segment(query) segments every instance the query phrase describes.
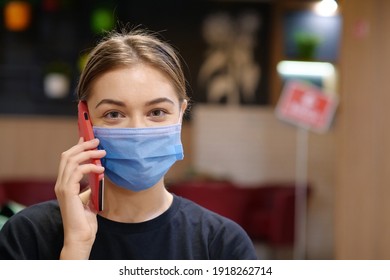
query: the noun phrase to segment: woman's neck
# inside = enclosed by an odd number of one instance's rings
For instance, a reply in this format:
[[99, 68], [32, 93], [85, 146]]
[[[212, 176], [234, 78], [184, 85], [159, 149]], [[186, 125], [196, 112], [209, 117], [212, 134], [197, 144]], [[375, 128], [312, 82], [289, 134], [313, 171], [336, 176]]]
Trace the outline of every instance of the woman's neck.
[[171, 205], [173, 200], [173, 196], [165, 188], [162, 180], [152, 187], [146, 190], [138, 192], [133, 192], [117, 186], [108, 180], [105, 180], [104, 203], [104, 207], [103, 211], [99, 213], [101, 216], [114, 221], [128, 223], [138, 223], [153, 219], [165, 212]]

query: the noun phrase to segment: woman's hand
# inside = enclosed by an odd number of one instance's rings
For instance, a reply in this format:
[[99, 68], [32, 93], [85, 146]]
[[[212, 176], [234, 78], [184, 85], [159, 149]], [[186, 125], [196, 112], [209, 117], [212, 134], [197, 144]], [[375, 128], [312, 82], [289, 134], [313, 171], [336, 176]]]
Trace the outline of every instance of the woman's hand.
[[92, 206], [89, 197], [86, 199], [80, 197], [80, 182], [85, 175], [91, 172], [101, 174], [104, 172], [104, 168], [88, 162], [91, 159], [99, 159], [105, 156], [106, 152], [103, 150], [95, 150], [99, 143], [98, 138], [85, 142], [80, 138], [79, 143], [66, 151], [62, 153], [57, 181], [56, 180], [55, 191], [60, 207], [64, 230], [64, 243], [60, 258], [63, 259], [89, 259], [90, 251], [94, 242], [97, 230], [97, 225], [96, 212]]

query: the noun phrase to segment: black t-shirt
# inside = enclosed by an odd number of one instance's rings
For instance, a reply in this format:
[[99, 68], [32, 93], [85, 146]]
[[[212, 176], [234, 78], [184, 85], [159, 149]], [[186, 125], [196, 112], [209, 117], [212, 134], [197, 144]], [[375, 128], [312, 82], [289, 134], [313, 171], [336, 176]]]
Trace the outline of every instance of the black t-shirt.
[[[152, 260], [165, 259], [169, 260], [190, 259], [220, 259], [224, 260], [239, 259], [257, 259], [252, 242], [242, 228], [234, 222], [208, 210], [184, 198], [174, 195], [174, 199], [170, 208], [159, 216], [149, 221], [138, 223], [119, 223], [104, 218], [98, 215], [98, 229], [95, 241], [89, 259], [123, 259]], [[50, 201], [28, 207], [10, 218], [0, 232], [0, 259], [58, 259], [63, 245], [63, 229], [60, 211], [57, 201]]]

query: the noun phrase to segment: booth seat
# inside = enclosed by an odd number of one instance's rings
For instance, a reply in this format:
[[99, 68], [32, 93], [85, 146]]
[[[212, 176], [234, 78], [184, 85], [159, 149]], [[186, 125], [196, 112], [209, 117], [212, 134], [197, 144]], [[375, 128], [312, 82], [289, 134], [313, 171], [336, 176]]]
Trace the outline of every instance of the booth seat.
[[49, 200], [56, 198], [54, 190], [55, 180], [49, 179], [8, 179], [6, 180], [0, 181], [0, 206], [10, 201], [18, 203], [25, 206], [30, 206], [37, 203]]
[[26, 207], [34, 204], [53, 199], [55, 199], [54, 187], [55, 185], [55, 180], [45, 179], [37, 179], [33, 180], [27, 179], [9, 179], [0, 181], [0, 230], [9, 218]]
[[176, 183], [169, 186], [169, 191], [178, 195], [189, 199], [204, 207], [233, 220], [242, 226], [243, 228], [254, 241], [266, 242], [268, 244], [274, 246], [292, 246], [294, 239], [295, 191], [295, 183], [283, 183], [263, 184], [247, 186], [234, 184], [228, 181], [200, 181], [192, 181]]
[[[271, 245], [293, 245], [294, 237], [295, 187], [294, 183], [285, 183], [261, 184], [254, 186], [250, 186], [238, 185], [228, 181], [198, 180], [179, 182], [168, 186], [168, 190], [178, 195], [189, 199], [199, 204], [204, 207], [235, 221], [243, 227], [251, 238], [255, 241], [266, 242]], [[41, 202], [57, 198], [54, 192], [55, 180], [50, 179], [36, 180], [17, 179], [0, 181], [0, 208], [10, 202], [15, 202], [24, 206], [29, 206]]]

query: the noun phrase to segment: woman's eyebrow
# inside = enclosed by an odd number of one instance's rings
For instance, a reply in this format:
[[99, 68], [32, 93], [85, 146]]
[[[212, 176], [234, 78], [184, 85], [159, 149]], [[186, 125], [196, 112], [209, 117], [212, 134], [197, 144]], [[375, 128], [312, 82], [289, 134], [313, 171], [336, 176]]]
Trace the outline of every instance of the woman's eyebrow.
[[152, 100], [145, 103], [146, 106], [154, 105], [160, 103], [169, 103], [173, 105], [176, 104], [171, 99], [164, 97], [160, 98], [157, 98]]
[[124, 102], [112, 99], [105, 99], [101, 100], [96, 106], [95, 109], [101, 105], [104, 104], [110, 104], [122, 107], [125, 107], [125, 103]]

